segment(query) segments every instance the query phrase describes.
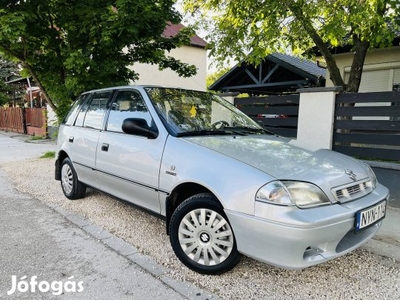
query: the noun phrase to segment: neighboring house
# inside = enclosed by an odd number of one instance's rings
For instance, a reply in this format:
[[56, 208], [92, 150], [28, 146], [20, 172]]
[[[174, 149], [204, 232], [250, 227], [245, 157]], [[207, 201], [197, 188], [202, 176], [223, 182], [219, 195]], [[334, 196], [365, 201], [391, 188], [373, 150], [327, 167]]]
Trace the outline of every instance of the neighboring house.
[[[187, 78], [179, 77], [177, 73], [169, 69], [167, 69], [160, 71], [157, 65], [153, 65], [137, 63], [130, 67], [139, 74], [139, 79], [131, 84], [148, 84], [155, 85], [172, 86], [200, 90], [206, 90], [207, 57], [206, 42], [195, 34], [191, 39], [190, 44], [173, 50], [168, 55], [187, 63], [196, 66], [197, 70], [197, 75]], [[181, 24], [172, 24], [167, 26], [163, 34], [166, 37], [174, 37], [184, 26]]]
[[10, 96], [10, 101], [9, 106], [41, 107], [45, 104], [42, 97], [39, 87], [35, 87], [35, 83], [31, 81], [33, 79], [27, 78], [23, 78], [16, 76], [14, 76], [4, 83], [12, 87], [12, 92]]
[[[400, 37], [393, 40], [393, 47], [370, 50], [366, 56], [359, 91], [360, 93], [369, 92], [376, 92], [400, 90]], [[345, 82], [348, 82], [350, 69], [353, 57], [353, 53], [349, 47], [344, 47], [335, 49], [334, 57]], [[329, 77], [328, 71], [326, 77], [326, 86], [329, 87], [334, 86]]]
[[[400, 91], [400, 37], [393, 40], [393, 46], [388, 48], [379, 48], [368, 51], [365, 60], [359, 90], [360, 93], [394, 91]], [[351, 64], [354, 56], [350, 46], [347, 46], [334, 49], [334, 57], [345, 82], [348, 82]], [[397, 103], [385, 102], [381, 102], [379, 103], [359, 103], [355, 106], [390, 106], [397, 105]], [[395, 118], [385, 117], [374, 117], [353, 117], [353, 120], [395, 120]], [[332, 87], [333, 83], [329, 78], [329, 72], [327, 72], [326, 87]]]
[[234, 67], [210, 86], [208, 89], [221, 92], [234, 92], [247, 93], [251, 95], [284, 94], [289, 93], [295, 93], [297, 89], [302, 88], [325, 86], [325, 76], [326, 70], [320, 67], [314, 62], [285, 54], [274, 53], [267, 56], [260, 64], [256, 66], [243, 62]]

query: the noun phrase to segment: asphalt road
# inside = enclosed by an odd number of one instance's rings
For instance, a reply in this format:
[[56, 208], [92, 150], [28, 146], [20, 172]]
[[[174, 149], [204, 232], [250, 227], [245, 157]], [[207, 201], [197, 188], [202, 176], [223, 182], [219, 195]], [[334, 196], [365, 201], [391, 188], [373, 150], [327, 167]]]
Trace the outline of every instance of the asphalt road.
[[392, 207], [400, 208], [400, 170], [384, 168], [377, 167], [373, 167], [373, 169], [377, 177], [378, 181], [389, 189], [390, 193], [390, 199], [388, 204]]

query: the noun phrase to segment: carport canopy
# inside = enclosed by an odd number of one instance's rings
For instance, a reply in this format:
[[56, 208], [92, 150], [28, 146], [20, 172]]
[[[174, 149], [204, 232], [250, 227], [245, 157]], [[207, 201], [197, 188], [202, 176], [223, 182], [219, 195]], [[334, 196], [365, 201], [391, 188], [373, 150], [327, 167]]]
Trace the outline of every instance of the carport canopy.
[[234, 92], [247, 93], [251, 95], [293, 93], [300, 88], [316, 87], [325, 86], [325, 76], [326, 70], [313, 61], [303, 59], [285, 54], [278, 53], [274, 53], [267, 56], [261, 63], [256, 66], [243, 62], [237, 65], [211, 85], [209, 89], [214, 91], [223, 92]]

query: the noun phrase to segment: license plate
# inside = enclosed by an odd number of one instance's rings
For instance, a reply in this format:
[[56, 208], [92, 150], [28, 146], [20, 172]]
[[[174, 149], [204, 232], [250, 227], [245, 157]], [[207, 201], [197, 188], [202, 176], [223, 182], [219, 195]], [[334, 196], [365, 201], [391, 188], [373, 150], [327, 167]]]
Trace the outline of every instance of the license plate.
[[385, 217], [386, 209], [386, 201], [383, 201], [369, 208], [363, 210], [356, 213], [356, 231], [358, 231], [369, 226], [374, 224], [379, 221]]

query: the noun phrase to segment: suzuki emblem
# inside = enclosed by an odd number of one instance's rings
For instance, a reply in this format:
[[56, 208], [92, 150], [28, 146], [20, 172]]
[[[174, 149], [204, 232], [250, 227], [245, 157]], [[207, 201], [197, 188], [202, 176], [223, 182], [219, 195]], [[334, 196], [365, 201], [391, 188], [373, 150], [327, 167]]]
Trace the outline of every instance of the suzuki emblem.
[[205, 243], [209, 242], [210, 238], [208, 234], [204, 233], [200, 235], [200, 237], [201, 241]]
[[357, 176], [353, 171], [349, 169], [345, 169], [345, 174], [346, 174], [354, 181], [358, 180], [357, 179]]

